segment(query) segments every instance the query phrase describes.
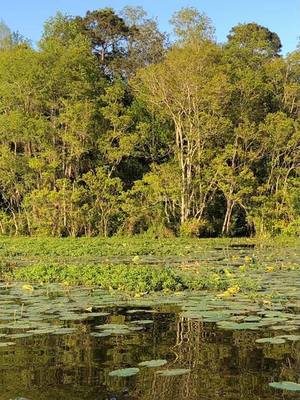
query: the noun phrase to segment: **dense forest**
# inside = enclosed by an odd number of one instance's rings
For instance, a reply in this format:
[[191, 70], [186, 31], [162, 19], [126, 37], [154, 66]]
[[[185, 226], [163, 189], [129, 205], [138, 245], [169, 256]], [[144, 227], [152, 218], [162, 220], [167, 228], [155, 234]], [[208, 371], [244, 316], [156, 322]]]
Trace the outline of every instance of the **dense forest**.
[[86, 16], [67, 16], [58, 14], [46, 22], [41, 40], [36, 46], [1, 23], [0, 31], [0, 233], [12, 235], [99, 236], [146, 234], [156, 237], [178, 235], [187, 236], [300, 235], [300, 47], [287, 56], [281, 56], [281, 39], [267, 28], [254, 23], [241, 24], [232, 28], [225, 43], [217, 43], [213, 26], [209, 18], [194, 8], [183, 8], [171, 17], [172, 34], [161, 33], [155, 19], [149, 18], [142, 8], [127, 7], [119, 13], [109, 8], [86, 12]]

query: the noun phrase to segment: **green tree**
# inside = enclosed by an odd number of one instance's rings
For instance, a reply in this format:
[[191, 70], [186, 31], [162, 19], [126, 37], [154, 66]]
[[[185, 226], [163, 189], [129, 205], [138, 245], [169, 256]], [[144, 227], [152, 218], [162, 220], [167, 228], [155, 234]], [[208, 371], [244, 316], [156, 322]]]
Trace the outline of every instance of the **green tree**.
[[217, 46], [206, 41], [200, 44], [187, 46], [183, 48], [174, 48], [168, 54], [165, 61], [140, 71], [137, 76], [135, 87], [136, 93], [158, 113], [173, 122], [173, 142], [174, 154], [180, 170], [181, 178], [180, 213], [181, 224], [192, 217], [202, 220], [207, 205], [215, 189], [215, 177], [207, 168], [214, 154], [214, 144], [218, 136], [224, 134], [228, 128], [228, 121], [224, 115], [230, 87], [220, 59], [220, 53]]
[[85, 201], [83, 207], [86, 213], [87, 223], [87, 233], [90, 235], [95, 234], [99, 234], [103, 236], [107, 236], [116, 233], [116, 228], [119, 224], [120, 212], [120, 198], [122, 191], [122, 181], [118, 178], [110, 178], [104, 168], [97, 168], [95, 172], [88, 172], [82, 176], [81, 180], [85, 188]]
[[272, 57], [276, 56], [280, 53], [282, 45], [279, 37], [276, 33], [272, 32], [267, 28], [255, 23], [248, 23], [244, 24], [240, 24], [232, 28], [228, 36], [228, 42], [227, 46], [237, 49], [241, 52], [243, 51], [248, 52], [253, 55], [257, 55], [261, 56]]
[[196, 43], [202, 40], [213, 40], [214, 38], [215, 30], [210, 19], [204, 14], [199, 12], [198, 10], [192, 7], [186, 7], [177, 12], [175, 12], [170, 21], [170, 22], [173, 27], [173, 31], [178, 42], [183, 44], [192, 43]]
[[123, 60], [126, 54], [126, 44], [128, 39], [133, 33], [133, 29], [129, 28], [121, 17], [111, 8], [106, 8], [93, 11], [88, 11], [84, 17], [76, 17], [76, 20], [81, 27], [82, 32], [90, 41], [93, 53], [95, 54], [103, 70], [108, 76], [115, 75], [122, 75], [123, 69]]
[[295, 207], [296, 204], [291, 194], [295, 195], [295, 192], [298, 187], [300, 167], [300, 134], [299, 123], [288, 117], [282, 112], [267, 115], [265, 122], [261, 124], [260, 128], [262, 137], [262, 143], [266, 164], [265, 178], [263, 184], [259, 186], [257, 194], [254, 198], [255, 206], [252, 211], [253, 221], [257, 224], [257, 229], [260, 233], [269, 232], [273, 234], [281, 233], [293, 220], [296, 216], [298, 217]]
[[12, 33], [8, 26], [2, 21], [0, 21], [0, 50], [3, 50], [8, 49], [12, 46], [13, 42], [12, 37]]
[[161, 61], [165, 55], [168, 45], [168, 34], [160, 32], [156, 20], [152, 18], [148, 18], [147, 14], [142, 7], [133, 7], [127, 6], [122, 11], [122, 15], [128, 27], [131, 29], [132, 33], [128, 38], [127, 47], [127, 54], [125, 62], [126, 74], [128, 77], [132, 77], [138, 69]]
[[217, 185], [218, 189], [223, 195], [226, 203], [223, 224], [221, 233], [228, 235], [230, 231], [233, 213], [237, 207], [248, 216], [249, 209], [251, 205], [250, 199], [257, 184], [253, 171], [254, 164], [260, 159], [261, 153], [261, 149], [257, 146], [259, 143], [259, 136], [255, 124], [242, 123], [236, 128], [231, 133], [224, 148], [216, 157], [213, 162], [214, 167], [217, 175]]

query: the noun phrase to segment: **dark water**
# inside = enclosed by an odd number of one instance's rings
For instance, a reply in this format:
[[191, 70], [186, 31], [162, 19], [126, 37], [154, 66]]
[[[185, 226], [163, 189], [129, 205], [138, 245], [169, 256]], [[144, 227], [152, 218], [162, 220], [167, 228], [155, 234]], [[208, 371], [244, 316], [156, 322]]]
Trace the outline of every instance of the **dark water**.
[[[171, 304], [158, 305], [159, 299], [147, 300], [115, 298], [103, 291], [90, 291], [82, 288], [67, 292], [55, 287], [22, 288], [19, 284], [10, 288], [0, 287], [1, 343], [13, 341], [14, 345], [0, 348], [0, 400], [23, 398], [34, 400], [102, 400], [106, 399], [173, 400], [220, 400], [300, 399], [300, 392], [289, 392], [272, 389], [268, 384], [273, 381], [288, 381], [299, 382], [300, 364], [300, 341], [291, 341], [278, 345], [260, 345], [254, 341], [258, 338], [289, 333], [295, 335], [300, 335], [300, 319], [293, 306], [298, 305], [295, 301], [287, 306], [291, 319], [286, 318], [286, 326], [275, 331], [261, 327], [256, 330], [223, 330], [215, 323], [185, 317], [181, 308], [188, 309], [203, 301], [214, 301], [206, 293], [180, 297], [176, 305], [175, 295], [164, 302]], [[136, 367], [141, 361], [164, 358], [168, 363], [162, 368], [141, 368], [137, 375], [125, 378], [108, 376], [110, 372], [119, 368]], [[89, 333], [104, 331], [95, 327], [106, 323], [124, 325], [141, 329], [128, 332], [114, 333], [106, 337], [94, 337]], [[168, 377], [160, 376], [156, 370], [180, 368], [190, 369], [189, 373], [179, 376]], [[56, 329], [64, 327], [75, 328], [74, 332], [58, 335]], [[248, 308], [250, 315], [263, 309], [261, 305]], [[109, 313], [109, 315], [95, 316], [88, 314], [95, 311]], [[32, 336], [15, 338], [10, 335], [27, 333]], [[222, 312], [221, 303], [215, 303], [215, 310]], [[278, 302], [272, 309], [281, 309]], [[245, 311], [238, 311], [239, 315], [244, 315]], [[83, 318], [76, 322], [76, 316]], [[145, 324], [143, 320], [153, 320]], [[248, 304], [244, 298], [241, 303]]]

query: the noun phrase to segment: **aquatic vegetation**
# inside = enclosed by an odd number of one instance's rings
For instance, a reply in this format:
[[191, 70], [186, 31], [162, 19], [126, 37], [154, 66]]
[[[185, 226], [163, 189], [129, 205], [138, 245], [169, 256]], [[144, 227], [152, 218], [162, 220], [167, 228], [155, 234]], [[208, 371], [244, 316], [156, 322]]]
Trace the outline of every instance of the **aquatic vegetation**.
[[167, 364], [167, 360], [162, 360], [158, 359], [156, 360], [144, 361], [139, 363], [138, 365], [141, 367], [155, 368], [163, 366], [166, 364]]
[[169, 369], [158, 371], [155, 373], [158, 375], [166, 377], [170, 377], [182, 375], [187, 374], [190, 372], [190, 369], [185, 369], [180, 368], [176, 369]]
[[298, 383], [286, 381], [282, 381], [284, 382], [275, 382], [269, 383], [269, 387], [270, 385], [272, 388], [289, 391], [300, 391], [300, 384]]
[[121, 369], [115, 370], [109, 373], [109, 376], [114, 377], [128, 377], [136, 375], [139, 372], [139, 368], [123, 368], [125, 369]]
[[13, 342], [0, 342], [0, 348], [4, 348], [6, 347], [13, 346], [17, 343]]
[[[143, 385], [137, 387], [146, 393], [155, 382], [172, 382], [180, 394], [179, 382], [191, 382], [195, 388], [200, 377], [210, 377], [201, 382], [201, 391], [205, 382], [208, 393], [214, 393], [215, 388], [210, 388], [209, 383], [212, 378], [221, 377], [217, 387], [225, 389], [225, 399], [232, 400], [232, 392], [221, 372], [225, 370], [230, 374], [231, 363], [223, 360], [233, 357], [236, 363], [244, 362], [245, 367], [252, 356], [273, 358], [290, 357], [293, 368], [297, 370], [296, 354], [298, 347], [299, 333], [279, 332], [278, 336], [272, 336], [272, 326], [295, 327], [300, 333], [300, 317], [297, 308], [300, 292], [290, 290], [288, 297], [284, 292], [284, 285], [277, 289], [277, 296], [267, 303], [249, 298], [248, 293], [240, 292], [231, 297], [219, 297], [218, 293], [210, 290], [171, 292], [166, 293], [156, 292], [138, 298], [119, 291], [110, 292], [97, 287], [73, 287], [55, 283], [45, 284], [32, 284], [33, 291], [23, 290], [23, 283], [1, 283], [0, 288], [0, 310], [2, 315], [12, 316], [14, 320], [0, 321], [2, 347], [0, 357], [11, 357], [10, 365], [14, 365], [17, 355], [25, 353], [30, 360], [36, 354], [34, 361], [30, 361], [34, 368], [43, 371], [45, 360], [59, 370], [62, 364], [69, 370], [81, 370], [82, 365], [102, 375], [109, 393], [114, 393], [117, 384], [123, 387], [122, 379], [132, 378], [131, 390], [135, 390], [135, 375], [139, 374]], [[264, 370], [257, 384], [265, 392], [265, 381], [271, 381], [274, 375], [272, 371]], [[252, 373], [251, 362], [246, 374]], [[278, 362], [278, 376], [282, 365]], [[5, 345], [12, 340], [15, 345]], [[55, 375], [46, 378], [56, 380]], [[60, 383], [54, 383], [56, 391]], [[236, 352], [236, 345], [242, 351]], [[56, 354], [57, 360], [53, 358], [52, 354]], [[286, 279], [286, 285], [292, 284]], [[240, 377], [245, 372], [239, 371]], [[273, 285], [278, 284], [275, 278]]]
[[45, 264], [29, 266], [14, 270], [11, 276], [5, 275], [12, 280], [49, 283], [58, 282], [68, 285], [83, 285], [98, 286], [102, 288], [129, 291], [138, 293], [152, 291], [171, 290], [175, 291], [184, 288], [184, 284], [177, 273], [171, 268], [140, 266], [133, 265], [130, 268], [126, 265], [84, 265], [80, 266], [76, 265]]
[[[171, 264], [183, 264], [193, 262], [203, 262], [213, 264], [220, 260], [224, 267], [230, 269], [233, 264], [247, 269], [254, 268], [266, 268], [266, 264], [275, 270], [279, 268], [290, 269], [298, 266], [296, 261], [299, 254], [299, 239], [283, 238], [262, 241], [261, 239], [237, 238], [183, 239], [185, 238], [156, 239], [146, 238], [142, 236], [133, 237], [93, 238], [69, 238], [17, 237], [11, 238], [0, 235], [0, 258], [3, 268], [5, 262], [10, 262], [14, 265], [25, 265], [33, 262], [37, 263], [44, 262], [50, 263], [72, 259], [82, 263], [83, 258], [88, 263], [99, 262], [99, 259], [110, 258], [118, 263], [123, 259], [131, 263], [144, 264], [146, 260], [150, 263], [154, 262], [152, 256], [157, 260], [162, 259]], [[289, 259], [282, 259], [282, 249], [289, 254]]]
[[270, 338], [264, 338], [256, 339], [256, 343], [262, 344], [266, 343], [273, 344], [282, 344], [286, 343], [286, 340], [282, 337], [272, 337]]
[[131, 321], [133, 324], [140, 325], [147, 325], [151, 324], [150, 325], [154, 323], [154, 321], [152, 320], [135, 320]]
[[279, 337], [285, 339], [293, 342], [300, 341], [300, 335], [283, 335]]
[[[226, 290], [222, 297], [229, 297], [234, 296], [241, 291], [253, 291], [260, 288], [260, 276], [246, 276], [238, 270], [229, 275], [224, 275], [222, 269], [216, 268], [202, 268], [195, 271], [195, 269], [187, 271], [172, 267], [166, 267], [159, 265], [128, 265], [124, 264], [100, 265], [85, 265], [45, 264], [34, 264], [19, 268], [15, 268], [9, 272], [3, 273], [3, 278], [8, 281], [22, 281], [42, 283], [52, 283], [56, 282], [64, 284], [66, 286], [74, 285], [97, 286], [105, 289], [132, 292], [138, 297], [146, 293], [160, 291], [169, 292], [167, 291], [179, 292], [186, 289], [193, 290], [211, 289], [214, 290]], [[32, 285], [25, 284], [26, 288]]]
[[107, 330], [108, 331], [100, 332], [91, 332], [90, 335], [97, 338], [107, 337], [111, 335], [111, 331]]
[[[295, 380], [295, 371], [299, 370], [300, 296], [300, 279], [297, 249], [277, 249], [268, 253], [265, 248], [228, 247], [228, 241], [220, 242], [217, 250], [213, 247], [204, 248], [200, 241], [166, 243], [166, 250], [161, 242], [145, 244], [144, 250], [138, 241], [134, 244], [125, 243], [118, 257], [106, 255], [100, 260], [94, 255], [99, 249], [88, 249], [92, 256], [85, 256], [80, 239], [77, 249], [83, 256], [55, 255], [50, 248], [55, 243], [65, 251], [63, 241], [53, 241], [46, 256], [42, 255], [43, 249], [33, 249], [41, 255], [16, 257], [16, 263], [5, 266], [2, 270], [4, 282], [0, 284], [0, 343], [14, 342], [11, 346], [3, 345], [0, 354], [4, 365], [14, 365], [17, 357], [24, 353], [35, 369], [43, 371], [43, 365], [50, 365], [57, 371], [62, 367], [75, 374], [65, 379], [73, 381], [87, 368], [94, 376], [101, 376], [100, 392], [107, 393], [107, 397], [122, 394], [124, 378], [130, 380], [129, 390], [141, 397], [145, 393], [157, 389], [156, 397], [160, 399], [162, 383], [174, 391], [170, 398], [184, 398], [183, 388], [188, 384], [196, 390], [199, 399], [204, 389], [212, 397], [217, 390], [223, 393], [226, 400], [238, 400], [232, 393], [228, 376], [237, 375], [243, 380], [255, 373], [255, 386], [243, 393], [244, 399], [252, 399], [254, 391], [269, 399], [276, 388], [267, 386], [277, 375], [284, 382]], [[263, 361], [264, 357], [276, 360], [275, 370], [253, 370], [253, 358], [261, 360], [254, 365], [267, 365]], [[47, 376], [58, 394], [60, 384], [55, 380], [59, 373]], [[82, 373], [86, 394], [91, 390], [86, 376]], [[144, 255], [151, 248], [154, 252], [165, 251], [164, 255]], [[109, 252], [109, 243], [115, 253], [112, 242], [104, 240], [105, 251]], [[238, 372], [233, 365], [244, 365]], [[59, 398], [69, 398], [65, 391]], [[13, 398], [23, 391], [19, 391], [9, 396]], [[72, 393], [73, 398], [78, 399], [78, 394]], [[32, 400], [40, 398], [38, 392]], [[133, 254], [136, 249], [140, 254]]]

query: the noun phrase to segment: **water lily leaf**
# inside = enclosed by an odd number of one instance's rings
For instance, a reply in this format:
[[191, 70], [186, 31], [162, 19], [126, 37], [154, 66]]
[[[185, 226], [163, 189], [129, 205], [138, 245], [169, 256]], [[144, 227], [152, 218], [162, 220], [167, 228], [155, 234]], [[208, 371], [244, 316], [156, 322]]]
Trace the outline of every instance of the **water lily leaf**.
[[76, 328], [58, 328], [60, 329], [55, 329], [52, 333], [56, 335], [70, 334], [76, 332]]
[[287, 381], [284, 381], [280, 382], [275, 382], [269, 383], [269, 387], [270, 385], [272, 388], [284, 390], [291, 391], [300, 391], [300, 384], [298, 383]]
[[109, 331], [106, 331], [102, 332], [91, 332], [90, 335], [94, 337], [107, 337], [111, 335], [111, 332]]
[[158, 359], [156, 360], [145, 361], [138, 364], [139, 366], [153, 368], [162, 366], [166, 364], [168, 360]]
[[14, 334], [11, 334], [6, 336], [12, 339], [24, 338], [33, 336], [33, 334], [29, 333], [18, 333]]
[[118, 330], [123, 329], [128, 330], [128, 326], [124, 324], [105, 324], [101, 325], [95, 326], [96, 329], [101, 329], [106, 330], [104, 329], [113, 330]]
[[300, 335], [284, 335], [280, 336], [281, 338], [286, 339], [290, 341], [299, 341], [300, 339]]
[[1, 349], [3, 347], [7, 347], [15, 345], [15, 342], [4, 342], [0, 343], [0, 345]]
[[30, 400], [27, 398], [22, 397], [19, 397], [15, 398], [15, 400]]
[[104, 332], [110, 333], [112, 335], [126, 335], [133, 334], [133, 332], [131, 330], [127, 329], [115, 329], [111, 330], [104, 330]]
[[53, 333], [56, 329], [54, 328], [47, 328], [43, 329], [36, 329], [30, 330], [26, 333], [28, 333], [36, 335], [40, 335]]
[[244, 321], [247, 322], [258, 322], [262, 319], [258, 316], [248, 316], [244, 318]]
[[0, 317], [0, 321], [10, 321], [17, 320], [20, 318], [16, 316], [3, 315], [1, 316]]
[[132, 310], [127, 310], [126, 313], [129, 314], [145, 313], [153, 313], [157, 312], [155, 310], [141, 309], [130, 309]]
[[190, 372], [190, 369], [168, 369], [164, 370], [158, 371], [156, 373], [161, 376], [176, 376], [186, 374]]
[[131, 326], [133, 327], [129, 327], [129, 330], [134, 332], [135, 331], [143, 331], [143, 327], [141, 326]]
[[88, 312], [90, 313], [86, 313], [82, 314], [82, 317], [101, 317], [108, 316], [111, 314], [107, 312]]
[[271, 326], [271, 329], [274, 330], [293, 331], [298, 330], [298, 327], [297, 326], [289, 325], [274, 325], [276, 326]]
[[141, 320], [129, 321], [134, 324], [141, 325], [153, 324], [155, 322], [152, 320], [148, 320], [144, 319], [146, 320]]
[[128, 377], [136, 375], [139, 371], [139, 368], [123, 368], [125, 369], [120, 369], [112, 371], [109, 374], [109, 376], [114, 377]]
[[252, 323], [248, 322], [242, 323], [237, 323], [229, 321], [222, 321], [217, 323], [218, 327], [222, 329], [233, 330], [257, 330], [259, 327], [258, 323]]
[[87, 316], [80, 314], [82, 315], [70, 314], [64, 314], [66, 315], [62, 315], [59, 319], [62, 321], [79, 321], [87, 319]]
[[284, 339], [280, 337], [273, 337], [269, 338], [261, 338], [256, 340], [256, 343], [263, 344], [263, 343], [278, 344], [282, 344], [286, 343], [285, 339]]

